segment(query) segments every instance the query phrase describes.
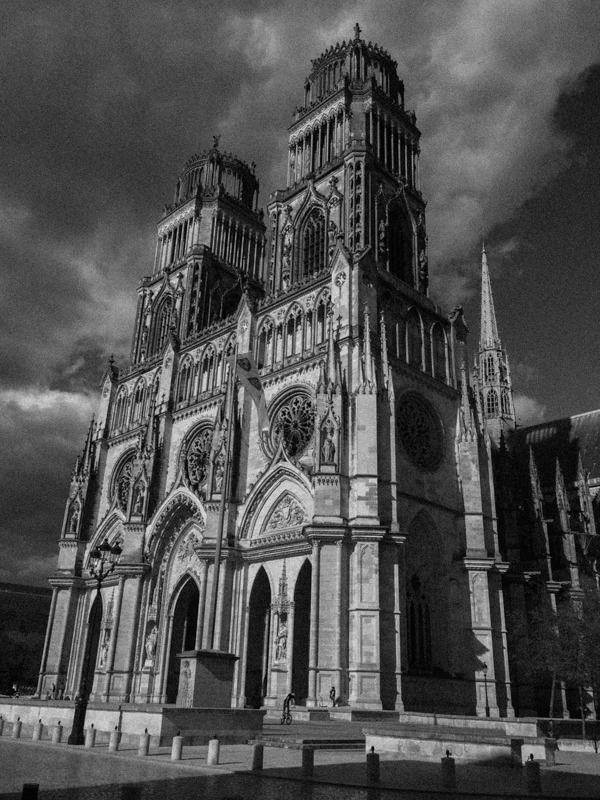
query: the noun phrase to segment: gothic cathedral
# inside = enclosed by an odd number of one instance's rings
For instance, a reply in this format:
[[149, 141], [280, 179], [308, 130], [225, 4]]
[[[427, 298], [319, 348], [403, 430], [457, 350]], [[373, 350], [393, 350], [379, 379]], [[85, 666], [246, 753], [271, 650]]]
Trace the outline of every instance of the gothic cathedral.
[[[384, 49], [362, 39], [357, 25], [353, 39], [328, 49], [312, 65], [290, 128], [286, 187], [272, 194], [265, 216], [259, 208], [256, 169], [215, 145], [186, 162], [159, 226], [153, 273], [140, 282], [129, 365], [119, 370], [112, 362], [102, 382], [98, 411], [73, 474], [62, 530], [49, 629], [40, 682], [42, 696], [53, 683], [72, 698], [87, 664], [91, 699], [102, 702], [195, 705], [201, 689], [193, 661], [203, 653], [228, 653], [232, 667], [226, 704], [235, 708], [279, 706], [290, 691], [307, 708], [330, 704], [357, 709], [415, 710], [511, 716], [513, 712], [504, 611], [503, 576], [509, 568], [499, 548], [492, 468], [494, 444], [515, 426], [508, 364], [497, 334], [490, 289], [480, 356], [480, 389], [473, 390], [467, 373], [466, 326], [460, 308], [449, 314], [429, 300], [425, 201], [419, 179], [420, 135], [392, 59]], [[88, 572], [90, 553], [105, 541], [123, 548], [119, 566], [97, 592]]]

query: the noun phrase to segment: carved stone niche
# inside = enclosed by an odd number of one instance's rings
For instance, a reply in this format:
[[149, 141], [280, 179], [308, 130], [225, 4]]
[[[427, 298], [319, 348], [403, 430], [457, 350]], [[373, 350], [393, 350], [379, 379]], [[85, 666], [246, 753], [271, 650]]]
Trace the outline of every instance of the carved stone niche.
[[319, 427], [319, 445], [318, 452], [319, 472], [338, 472], [340, 443], [340, 439], [339, 420], [330, 406]]

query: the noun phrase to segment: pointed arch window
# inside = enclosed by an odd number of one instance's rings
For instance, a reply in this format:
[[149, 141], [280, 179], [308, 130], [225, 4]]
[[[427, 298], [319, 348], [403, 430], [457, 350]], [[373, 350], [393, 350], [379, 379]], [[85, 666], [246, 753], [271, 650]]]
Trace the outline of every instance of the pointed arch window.
[[502, 414], [507, 415], [511, 415], [511, 408], [509, 390], [507, 389], [502, 389], [501, 394], [501, 406]]
[[493, 389], [489, 389], [486, 399], [486, 415], [490, 417], [498, 415], [499, 410], [498, 397], [497, 392]]
[[433, 351], [434, 376], [440, 380], [446, 382], [447, 378], [446, 339], [441, 325], [435, 324], [432, 331]]
[[301, 236], [302, 246], [302, 272], [301, 277], [306, 277], [320, 271], [325, 265], [325, 247], [326, 243], [325, 216], [321, 208], [315, 207], [309, 214], [304, 224]]
[[269, 364], [271, 359], [273, 332], [273, 325], [271, 320], [268, 320], [263, 323], [258, 339], [256, 358], [258, 368], [260, 369]]
[[418, 311], [414, 308], [409, 311], [407, 318], [407, 325], [406, 329], [407, 339], [407, 362], [411, 365], [422, 369], [422, 337], [421, 320]]
[[168, 334], [171, 320], [172, 308], [172, 298], [168, 296], [163, 300], [158, 309], [155, 321], [150, 351], [150, 355], [156, 355], [161, 351], [166, 341]]
[[126, 388], [122, 388], [118, 396], [115, 406], [113, 420], [113, 431], [118, 430], [124, 425], [127, 405], [128, 397]]
[[201, 392], [211, 391], [213, 387], [214, 377], [215, 356], [213, 348], [211, 348], [206, 351], [202, 360], [201, 375]]
[[488, 353], [484, 359], [484, 383], [490, 383], [494, 381], [496, 377], [496, 371], [494, 355], [492, 353]]
[[431, 628], [430, 610], [428, 600], [422, 588], [418, 575], [414, 575], [411, 580], [406, 600], [407, 612], [408, 661], [410, 670], [421, 671], [431, 669], [432, 665]]
[[192, 362], [188, 360], [184, 364], [181, 370], [179, 381], [179, 388], [177, 398], [178, 403], [188, 400], [190, 396], [193, 373], [193, 366]]
[[141, 421], [144, 404], [145, 385], [141, 381], [137, 386], [134, 393], [131, 421], [134, 424]]

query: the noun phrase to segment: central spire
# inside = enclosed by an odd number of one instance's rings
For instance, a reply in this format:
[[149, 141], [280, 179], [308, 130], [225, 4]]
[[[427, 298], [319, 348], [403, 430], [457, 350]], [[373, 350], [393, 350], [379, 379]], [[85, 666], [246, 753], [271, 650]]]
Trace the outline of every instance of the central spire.
[[485, 244], [483, 241], [482, 246], [482, 277], [481, 300], [481, 321], [480, 344], [481, 349], [500, 347], [495, 311], [486, 253], [485, 248]]

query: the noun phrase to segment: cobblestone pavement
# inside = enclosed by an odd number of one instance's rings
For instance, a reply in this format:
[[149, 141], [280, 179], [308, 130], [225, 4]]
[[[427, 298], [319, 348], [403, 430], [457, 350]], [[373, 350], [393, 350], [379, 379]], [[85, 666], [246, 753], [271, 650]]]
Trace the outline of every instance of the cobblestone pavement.
[[[206, 767], [207, 747], [185, 747], [182, 762], [170, 762], [170, 748], [155, 749], [148, 758], [140, 758], [134, 748], [111, 755], [103, 745], [90, 750], [22, 739], [17, 741], [4, 736], [0, 738], [0, 798], [14, 800], [21, 797], [21, 787], [25, 782], [40, 783], [40, 800], [189, 800], [280, 800], [396, 800], [430, 798], [441, 794], [492, 799], [525, 796], [523, 769], [457, 764], [458, 791], [449, 793], [441, 788], [440, 765], [436, 763], [403, 761], [382, 761], [380, 788], [366, 788], [365, 753], [354, 751], [316, 751], [313, 781], [301, 781], [301, 751], [284, 748], [265, 748], [264, 770], [260, 777], [249, 773], [253, 749], [247, 745], [222, 746], [219, 767]], [[583, 753], [563, 753], [559, 751], [557, 768], [542, 768], [542, 785], [544, 796], [569, 798], [600, 797], [600, 755]], [[290, 726], [282, 735], [291, 738], [320, 738], [313, 724], [306, 726]]]

